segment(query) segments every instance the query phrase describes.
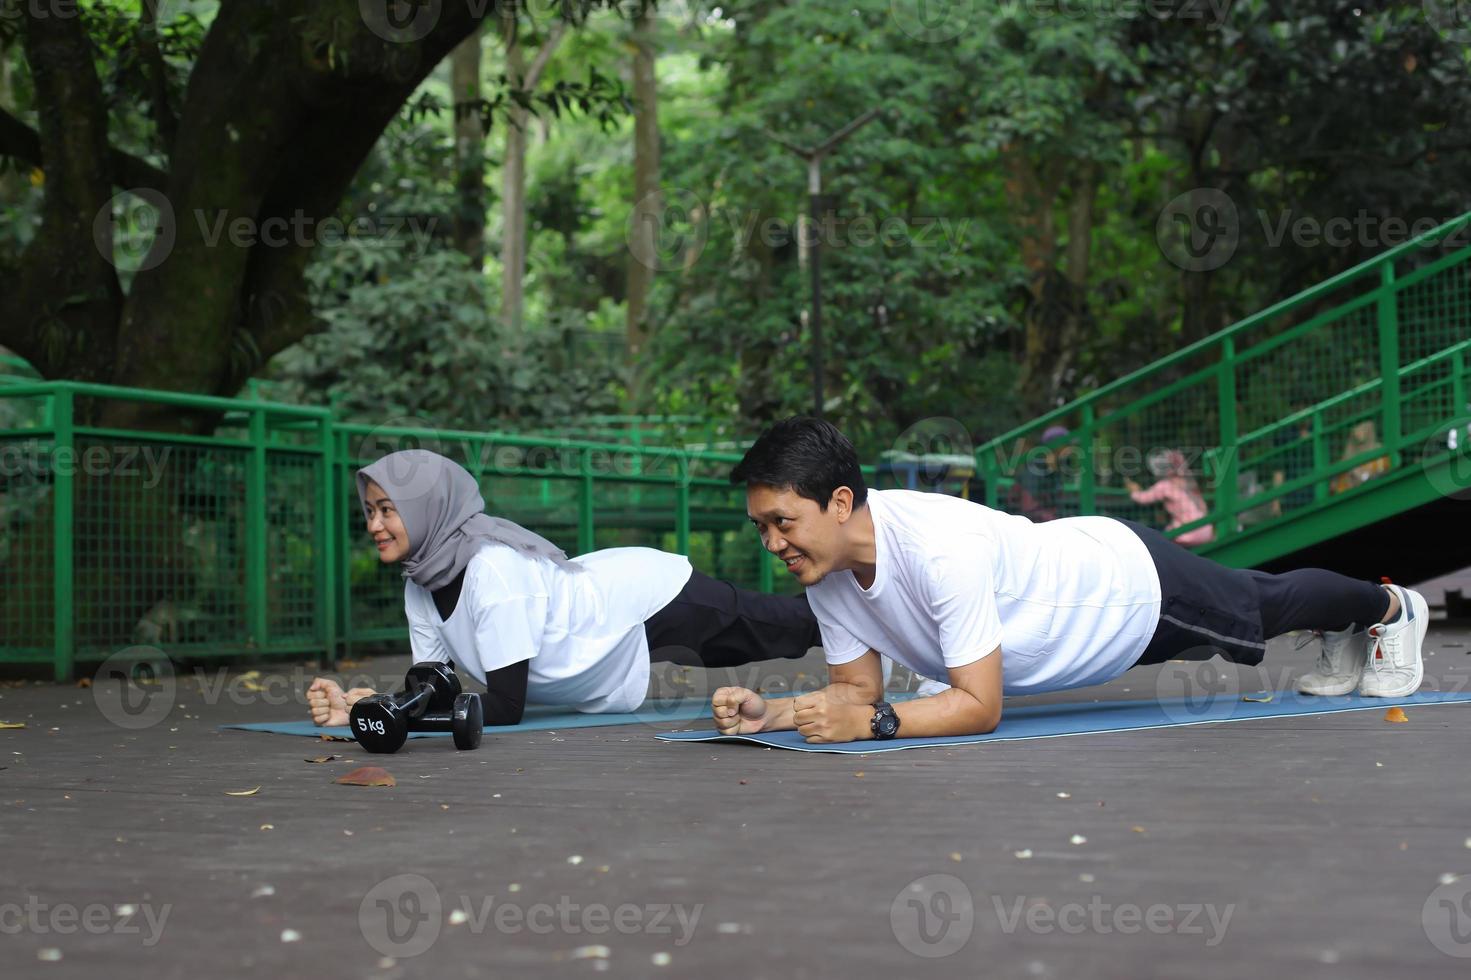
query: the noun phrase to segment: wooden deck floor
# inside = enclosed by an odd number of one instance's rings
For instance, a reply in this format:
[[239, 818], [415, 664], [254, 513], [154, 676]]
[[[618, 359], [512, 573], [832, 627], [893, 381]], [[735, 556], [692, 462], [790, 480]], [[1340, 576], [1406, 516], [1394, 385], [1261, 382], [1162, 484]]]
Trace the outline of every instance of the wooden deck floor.
[[[1373, 711], [853, 757], [656, 742], [651, 725], [487, 737], [479, 751], [457, 754], [446, 740], [415, 744], [397, 756], [367, 758], [356, 745], [215, 729], [220, 722], [300, 717], [299, 692], [311, 669], [266, 664], [252, 686], [215, 674], [182, 677], [155, 723], [99, 707], [98, 690], [29, 683], [0, 690], [0, 719], [27, 727], [0, 733], [0, 942], [7, 976], [112, 978], [357, 977], [835, 977], [1238, 978], [1245, 975], [1426, 980], [1467, 976], [1471, 943], [1471, 784], [1466, 771], [1471, 705], [1414, 708], [1400, 725]], [[1441, 687], [1471, 683], [1471, 634], [1432, 629], [1426, 674]], [[1242, 687], [1286, 687], [1314, 654], [1277, 640], [1261, 676], [1243, 677]], [[1067, 699], [1149, 697], [1158, 668], [1143, 668]], [[394, 789], [336, 786], [334, 777], [371, 760], [397, 778]], [[812, 660], [758, 672], [768, 685], [823, 669]], [[394, 679], [404, 665], [381, 659], [351, 671]]]

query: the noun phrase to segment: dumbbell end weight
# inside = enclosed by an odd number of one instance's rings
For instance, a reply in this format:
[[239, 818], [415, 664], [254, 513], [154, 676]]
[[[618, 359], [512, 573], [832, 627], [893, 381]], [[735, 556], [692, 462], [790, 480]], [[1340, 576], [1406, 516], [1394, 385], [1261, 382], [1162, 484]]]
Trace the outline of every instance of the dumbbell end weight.
[[456, 749], [467, 750], [477, 748], [482, 740], [484, 724], [483, 705], [479, 695], [475, 693], [464, 693], [456, 697], [452, 714], [452, 730]]
[[379, 694], [363, 698], [354, 704], [350, 712], [349, 724], [354, 738], [368, 751], [374, 753], [392, 753], [398, 751], [406, 741], [408, 730], [400, 710], [390, 695]]

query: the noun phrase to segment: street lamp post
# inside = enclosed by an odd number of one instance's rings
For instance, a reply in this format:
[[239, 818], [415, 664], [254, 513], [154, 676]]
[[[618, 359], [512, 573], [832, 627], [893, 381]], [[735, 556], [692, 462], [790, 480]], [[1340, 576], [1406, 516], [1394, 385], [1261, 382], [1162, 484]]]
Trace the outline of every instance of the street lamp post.
[[814, 147], [805, 147], [794, 144], [772, 133], [766, 134], [773, 140], [807, 162], [808, 174], [809, 212], [814, 231], [810, 244], [810, 256], [812, 297], [810, 318], [811, 336], [811, 358], [813, 386], [813, 416], [822, 418], [824, 405], [824, 355], [821, 310], [820, 237], [814, 233], [821, 219], [822, 199], [821, 163], [824, 157], [860, 128], [878, 115], [878, 110], [870, 109], [831, 135], [822, 143]]

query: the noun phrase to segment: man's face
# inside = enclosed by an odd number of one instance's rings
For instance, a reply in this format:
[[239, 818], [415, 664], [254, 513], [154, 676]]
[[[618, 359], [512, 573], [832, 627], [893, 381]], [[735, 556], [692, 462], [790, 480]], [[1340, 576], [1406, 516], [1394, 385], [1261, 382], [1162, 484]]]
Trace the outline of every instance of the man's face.
[[760, 534], [764, 547], [785, 562], [788, 571], [805, 587], [818, 583], [828, 574], [843, 567], [842, 525], [850, 512], [842, 490], [829, 502], [827, 510], [823, 511], [816, 502], [788, 489], [778, 489], [764, 485], [754, 485], [747, 489], [748, 516]]

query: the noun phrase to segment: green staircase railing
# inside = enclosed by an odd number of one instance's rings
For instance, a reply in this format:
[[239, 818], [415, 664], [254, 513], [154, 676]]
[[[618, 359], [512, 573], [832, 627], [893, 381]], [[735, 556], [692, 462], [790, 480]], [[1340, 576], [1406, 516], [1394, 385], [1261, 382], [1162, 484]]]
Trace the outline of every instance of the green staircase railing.
[[[1471, 489], [1467, 447], [1471, 439], [1471, 254], [1469, 213], [1386, 252], [982, 445], [975, 454], [988, 505], [1016, 508], [1023, 499], [1034, 505], [1039, 486], [1053, 515], [1100, 514], [1160, 523], [1156, 506], [1135, 503], [1128, 482], [1152, 483], [1147, 461], [1173, 449], [1181, 453], [1208, 512], [1204, 517], [1169, 529], [1176, 536], [1207, 526], [1213, 538], [1197, 550], [1232, 564], [1251, 566], [1445, 495]], [[1044, 444], [1040, 434], [1059, 424], [1070, 431]]]
[[[8, 362], [0, 394], [0, 663], [53, 663], [57, 678], [70, 677], [78, 660], [97, 660], [135, 643], [190, 657], [308, 651], [330, 657], [352, 644], [403, 636], [398, 570], [380, 566], [358, 524], [352, 470], [392, 449], [423, 445], [451, 455], [477, 475], [492, 510], [536, 528], [572, 551], [637, 544], [684, 552], [709, 573], [758, 589], [790, 589], [745, 523], [743, 494], [725, 479], [738, 455], [546, 436], [374, 428], [338, 423], [327, 409], [26, 378], [26, 365]], [[1471, 491], [1471, 249], [1458, 241], [1471, 227], [1470, 213], [987, 443], [976, 452], [976, 476], [991, 506], [1015, 507], [1017, 493], [1054, 479], [1049, 506], [1057, 515], [1096, 513], [1154, 521], [1155, 508], [1133, 502], [1127, 481], [1147, 482], [1145, 461], [1160, 450], [1180, 451], [1198, 480], [1208, 514], [1170, 533], [1210, 526], [1214, 538], [1200, 550], [1233, 564], [1253, 565], [1447, 495]], [[77, 406], [114, 399], [219, 413], [225, 422], [208, 437], [117, 430], [84, 424]], [[1040, 434], [1059, 423], [1071, 432], [1042, 445]], [[903, 476], [893, 459], [874, 482]], [[630, 420], [602, 419], [614, 431]]]

